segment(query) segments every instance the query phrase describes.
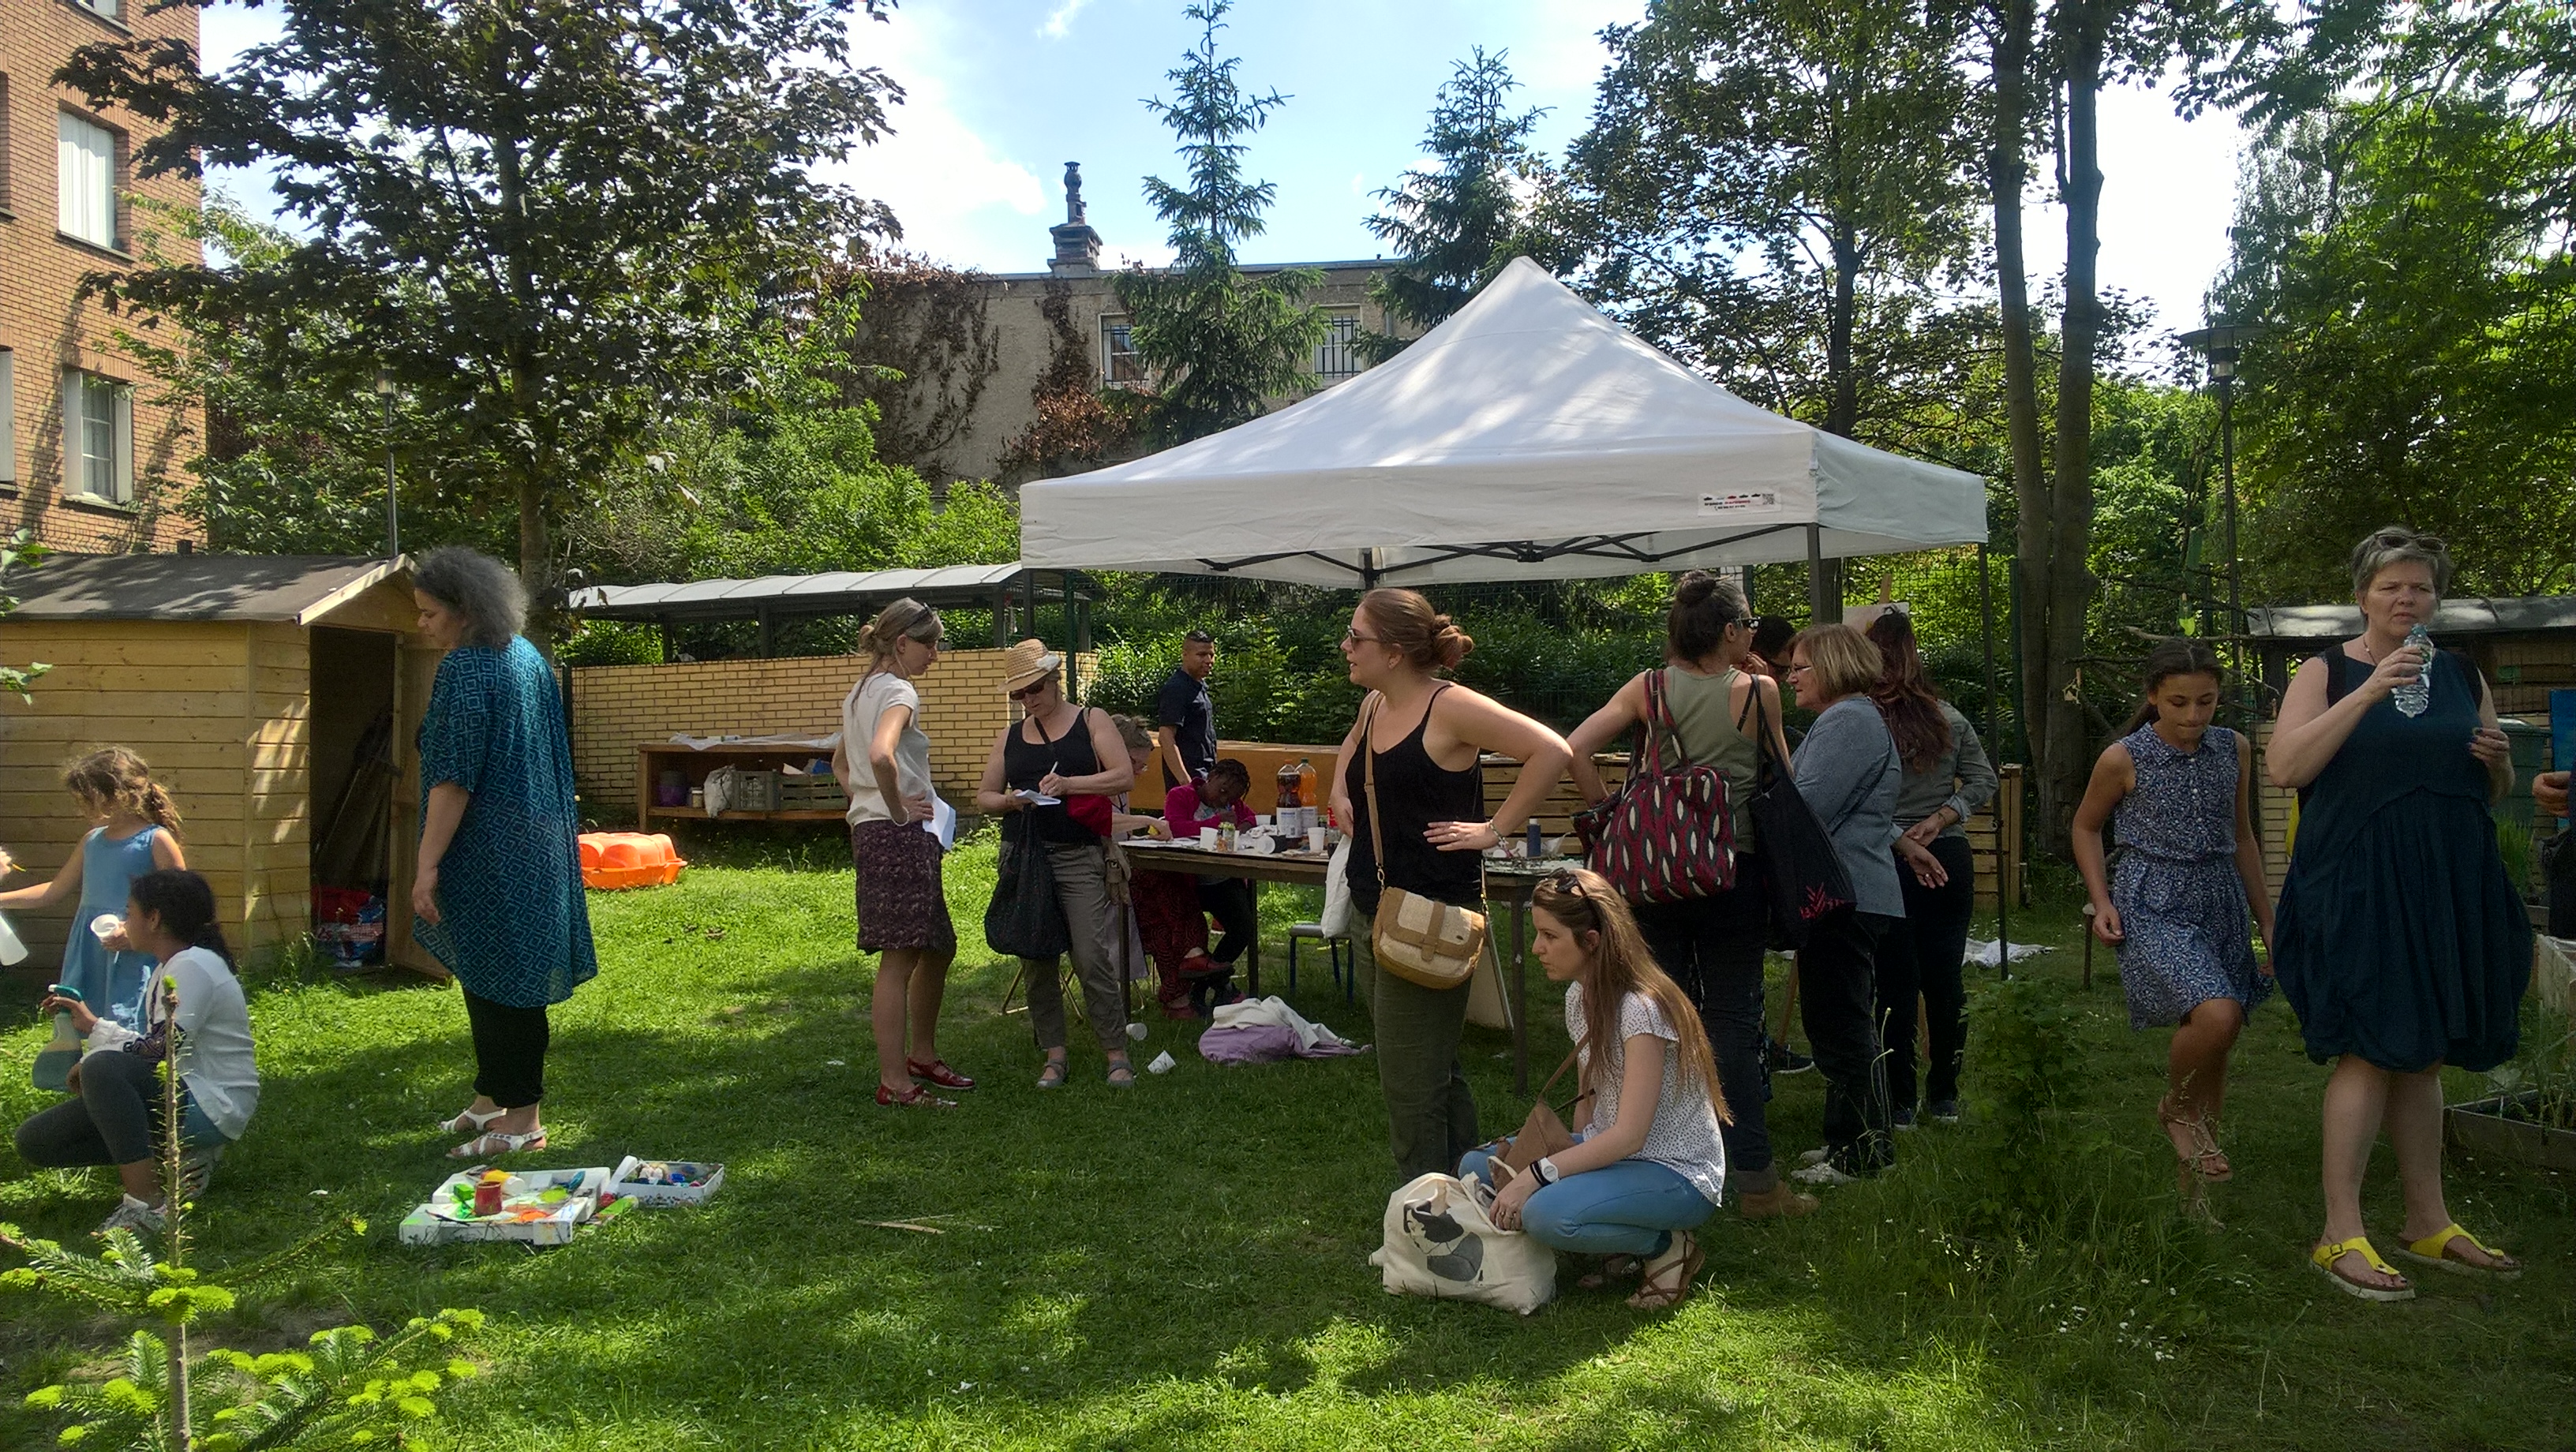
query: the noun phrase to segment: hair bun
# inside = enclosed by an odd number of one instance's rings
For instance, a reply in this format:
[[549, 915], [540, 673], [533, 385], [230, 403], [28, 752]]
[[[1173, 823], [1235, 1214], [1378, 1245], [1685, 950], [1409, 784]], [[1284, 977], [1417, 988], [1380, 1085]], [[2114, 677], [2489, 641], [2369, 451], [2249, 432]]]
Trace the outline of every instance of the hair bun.
[[1676, 588], [1675, 598], [1679, 604], [1687, 606], [1699, 604], [1708, 599], [1718, 584], [1717, 576], [1704, 571], [1693, 570], [1683, 575]]
[[1433, 644], [1435, 653], [1443, 668], [1454, 668], [1472, 651], [1474, 644], [1472, 637], [1453, 623], [1452, 618], [1444, 614], [1436, 618]]

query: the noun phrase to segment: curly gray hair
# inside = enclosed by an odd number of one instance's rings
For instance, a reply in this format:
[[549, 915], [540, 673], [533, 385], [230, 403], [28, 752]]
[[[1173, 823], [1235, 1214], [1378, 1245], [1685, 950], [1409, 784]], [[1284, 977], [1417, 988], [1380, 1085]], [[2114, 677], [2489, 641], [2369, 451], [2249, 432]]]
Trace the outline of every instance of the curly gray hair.
[[500, 562], [466, 547], [452, 546], [434, 549], [414, 560], [412, 586], [462, 617], [465, 623], [464, 643], [498, 650], [505, 649], [524, 626], [528, 603], [527, 591], [516, 573]]
[[2442, 539], [2393, 524], [2371, 532], [2353, 549], [2350, 563], [2355, 594], [2365, 592], [2380, 573], [2391, 566], [2408, 562], [2423, 564], [2431, 573], [2436, 595], [2447, 594], [2454, 566]]

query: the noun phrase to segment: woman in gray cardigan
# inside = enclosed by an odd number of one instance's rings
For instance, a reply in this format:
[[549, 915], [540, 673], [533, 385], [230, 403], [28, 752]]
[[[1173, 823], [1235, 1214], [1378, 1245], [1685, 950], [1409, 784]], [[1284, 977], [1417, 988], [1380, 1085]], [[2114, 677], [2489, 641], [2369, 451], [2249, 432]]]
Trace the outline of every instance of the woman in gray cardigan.
[[1823, 1149], [1807, 1152], [1793, 1178], [1809, 1184], [1841, 1184], [1873, 1174], [1893, 1161], [1890, 1109], [1875, 1015], [1874, 957], [1878, 943], [1905, 911], [1893, 853], [1898, 834], [1892, 815], [1902, 775], [1899, 755], [1885, 721], [1867, 693], [1880, 673], [1880, 651], [1847, 625], [1812, 626], [1793, 642], [1789, 680], [1801, 706], [1819, 713], [1791, 761], [1796, 786], [1827, 830], [1854, 889], [1855, 905], [1817, 918], [1798, 960], [1802, 1020], [1826, 1084]]

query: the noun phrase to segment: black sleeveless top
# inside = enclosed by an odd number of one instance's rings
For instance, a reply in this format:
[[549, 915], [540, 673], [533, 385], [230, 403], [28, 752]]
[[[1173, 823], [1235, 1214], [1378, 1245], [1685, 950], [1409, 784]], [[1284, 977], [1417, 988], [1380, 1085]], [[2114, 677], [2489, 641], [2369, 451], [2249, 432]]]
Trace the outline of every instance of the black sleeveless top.
[[[1079, 712], [1073, 725], [1066, 733], [1043, 744], [1026, 740], [1027, 721], [1013, 724], [1007, 739], [1004, 756], [1006, 786], [1015, 790], [1039, 791], [1039, 784], [1049, 772], [1070, 777], [1090, 775], [1101, 770], [1088, 728], [1088, 707]], [[1065, 845], [1099, 845], [1102, 837], [1073, 820], [1061, 804], [1007, 814], [1005, 830], [1025, 818], [1025, 830], [1034, 830], [1043, 842]]]
[[[1448, 684], [1436, 688], [1420, 723], [1405, 739], [1376, 757], [1376, 794], [1385, 815], [1386, 885], [1459, 906], [1478, 908], [1482, 901], [1482, 855], [1476, 851], [1439, 851], [1423, 835], [1431, 822], [1486, 820], [1481, 764], [1457, 771], [1446, 770], [1430, 757], [1424, 743], [1432, 708]], [[1372, 748], [1367, 731], [1360, 733], [1361, 750], [1346, 767], [1345, 790], [1353, 812], [1347, 873], [1354, 908], [1364, 916], [1373, 915], [1381, 894], [1372, 840], [1365, 763]]]

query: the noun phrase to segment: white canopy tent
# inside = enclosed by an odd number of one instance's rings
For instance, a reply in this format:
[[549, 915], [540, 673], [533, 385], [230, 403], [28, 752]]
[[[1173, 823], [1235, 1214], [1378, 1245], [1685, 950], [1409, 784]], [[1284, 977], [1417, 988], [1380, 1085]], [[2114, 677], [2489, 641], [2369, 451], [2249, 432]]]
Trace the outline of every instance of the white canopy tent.
[[1754, 407], [1630, 334], [1524, 258], [1515, 261], [1456, 314], [1389, 362], [1321, 394], [1239, 427], [1112, 468], [1025, 485], [1022, 496], [1022, 561], [1029, 566], [1223, 574], [1332, 586], [1558, 579], [1888, 553], [1985, 541], [1985, 483], [1979, 476], [1877, 450]]

